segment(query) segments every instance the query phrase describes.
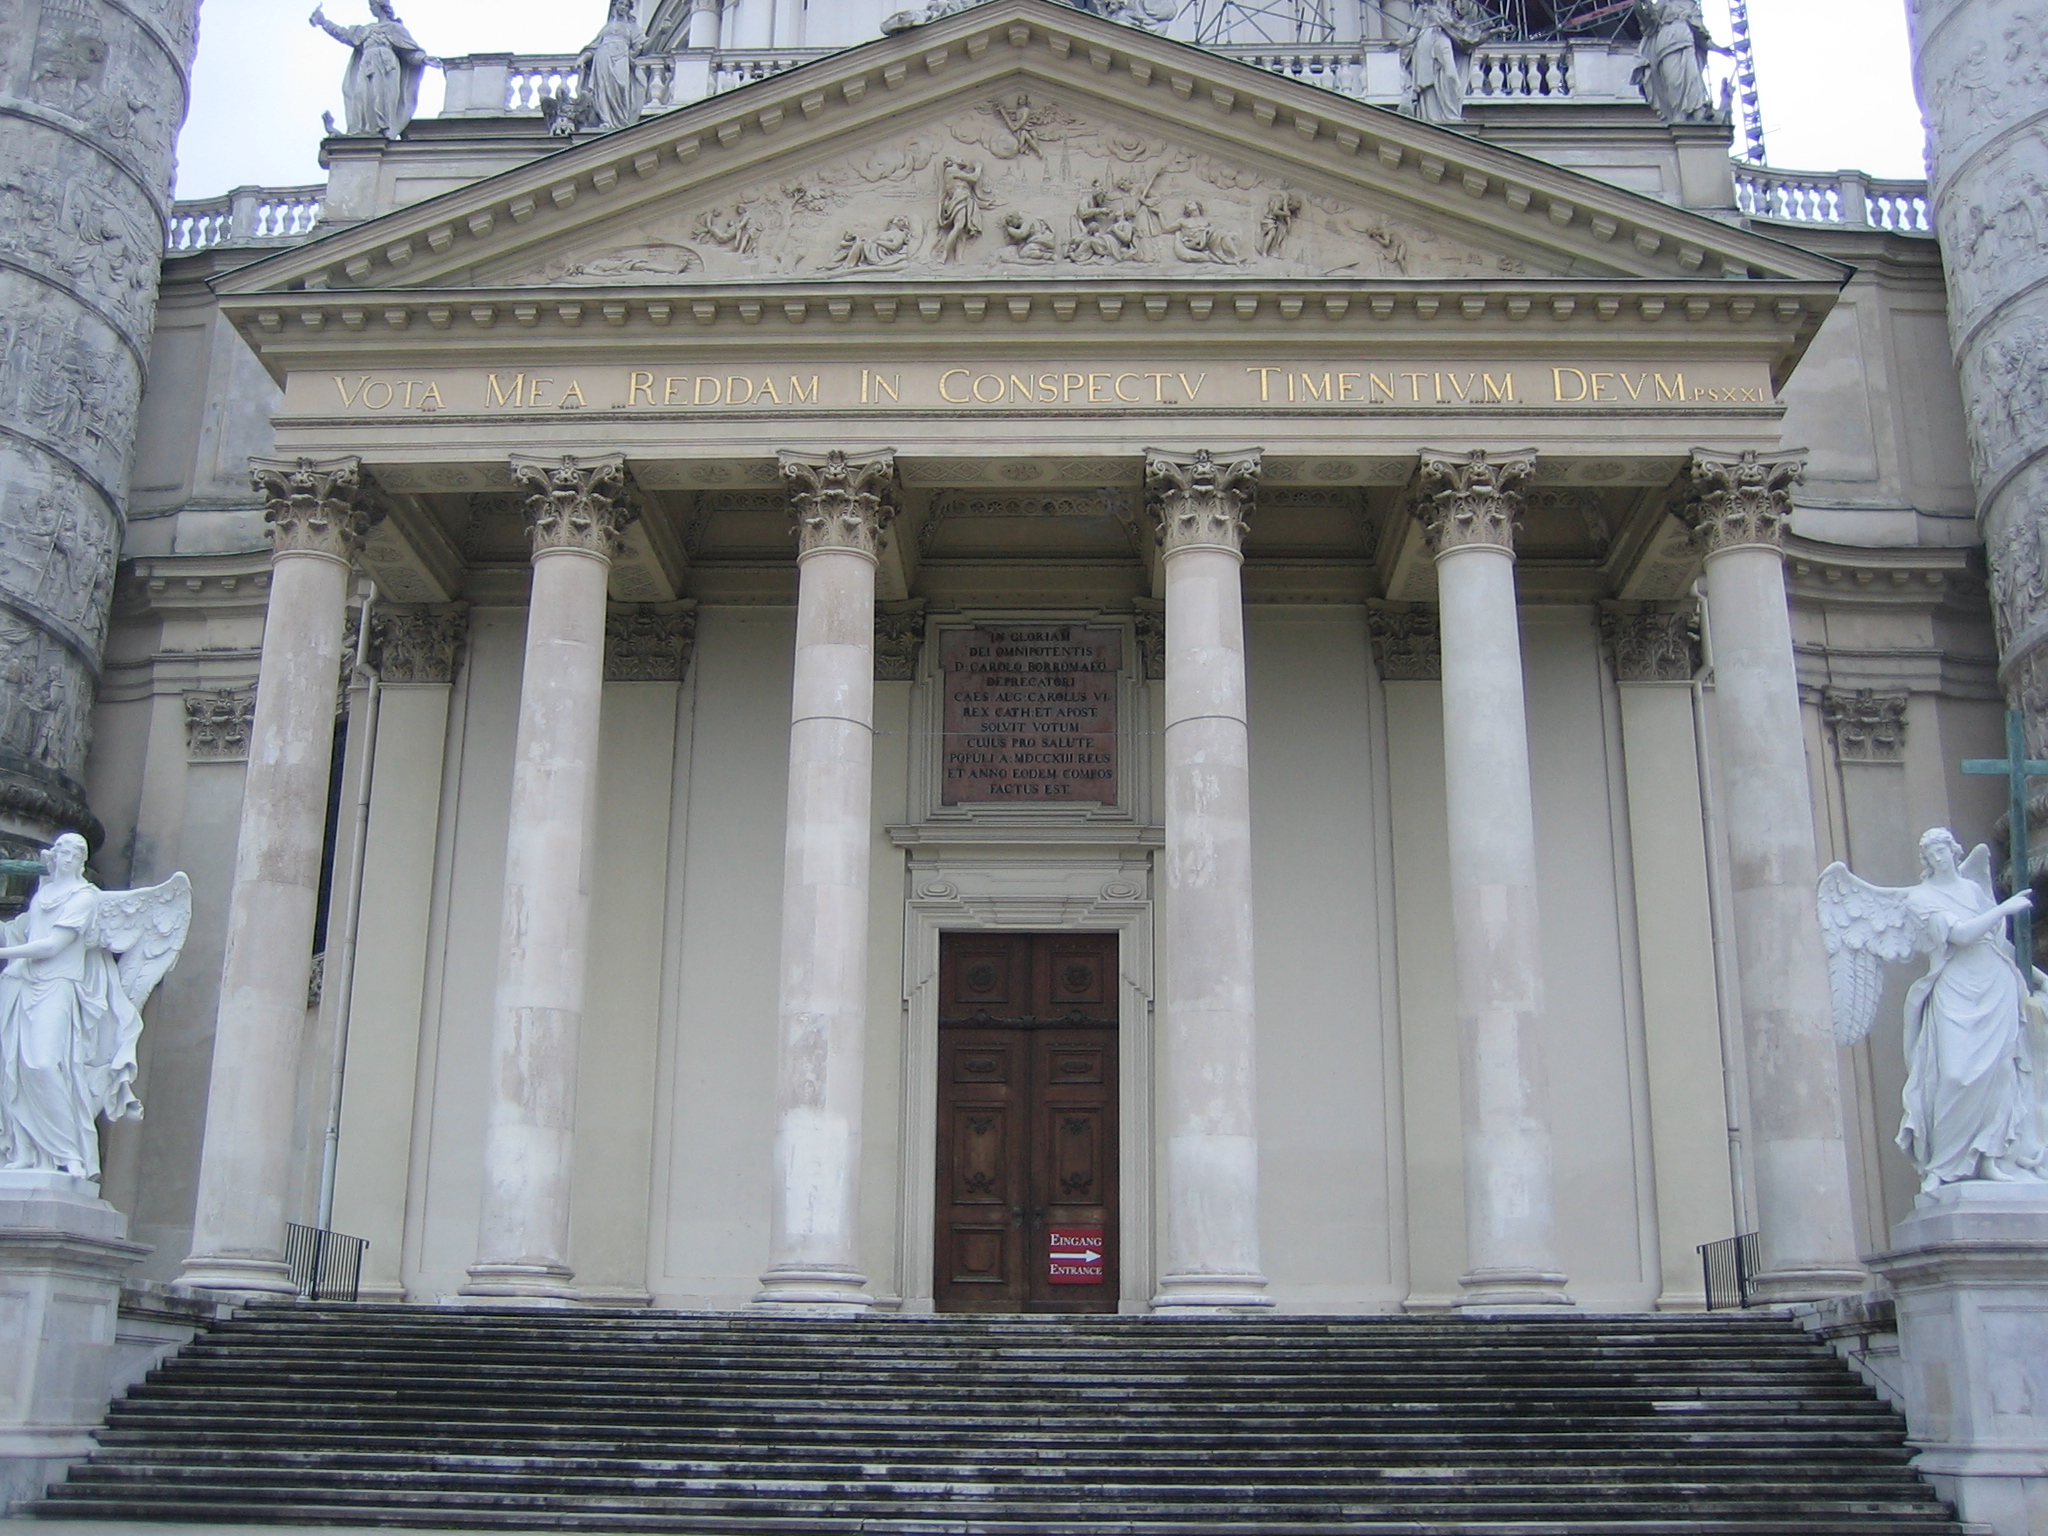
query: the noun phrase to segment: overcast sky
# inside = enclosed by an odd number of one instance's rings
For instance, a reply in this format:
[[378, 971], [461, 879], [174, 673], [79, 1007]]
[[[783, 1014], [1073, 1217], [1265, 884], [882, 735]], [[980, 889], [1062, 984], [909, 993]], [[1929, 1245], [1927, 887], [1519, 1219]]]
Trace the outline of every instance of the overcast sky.
[[[1749, 0], [1757, 47], [1770, 162], [1806, 171], [1856, 167], [1884, 177], [1923, 176], [1922, 128], [1911, 85], [1903, 0]], [[342, 116], [339, 86], [346, 51], [305, 23], [311, 0], [204, 0], [191, 114], [180, 142], [179, 196], [212, 196], [238, 185], [294, 186], [323, 180], [316, 158], [323, 109]], [[602, 24], [602, 0], [399, 0], [400, 14], [426, 49], [448, 57], [478, 52], [562, 53], [578, 50]], [[332, 0], [332, 15], [343, 23], [366, 20], [368, 0]], [[440, 78], [430, 71], [421, 112], [439, 111]], [[1707, 0], [1724, 42], [1726, 0]], [[1855, 26], [1842, 25], [1853, 3]]]

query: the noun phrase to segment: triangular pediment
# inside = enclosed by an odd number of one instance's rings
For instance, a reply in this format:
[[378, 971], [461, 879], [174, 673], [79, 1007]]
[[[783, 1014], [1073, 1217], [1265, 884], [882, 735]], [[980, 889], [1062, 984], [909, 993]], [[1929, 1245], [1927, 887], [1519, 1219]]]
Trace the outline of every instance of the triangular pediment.
[[1338, 179], [1205, 139], [1184, 126], [1059, 91], [1021, 74], [877, 127], [863, 141], [773, 157], [751, 173], [471, 269], [470, 281], [485, 287], [758, 281], [830, 278], [1012, 279], [1033, 274], [1121, 278], [1220, 277], [1464, 280], [1559, 273], [1543, 254], [1481, 226], [1444, 230]]
[[904, 286], [1050, 276], [1214, 283], [1228, 277], [1364, 282], [1841, 282], [1846, 269], [1796, 249], [1450, 130], [1408, 119], [1232, 60], [1039, 0], [997, 0], [664, 115], [244, 268], [220, 281], [224, 296], [291, 292], [620, 287], [634, 290], [790, 283]]

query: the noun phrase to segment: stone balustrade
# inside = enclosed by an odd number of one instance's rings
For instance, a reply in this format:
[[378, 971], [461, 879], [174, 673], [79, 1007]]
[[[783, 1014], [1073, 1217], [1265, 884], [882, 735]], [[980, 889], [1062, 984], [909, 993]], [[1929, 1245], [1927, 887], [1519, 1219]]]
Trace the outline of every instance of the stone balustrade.
[[1859, 171], [1798, 172], [1738, 162], [1735, 174], [1738, 207], [1749, 216], [1793, 223], [1883, 229], [1899, 233], [1933, 235], [1926, 181], [1882, 180]]
[[321, 220], [326, 190], [324, 184], [283, 188], [241, 187], [216, 198], [177, 202], [166, 223], [165, 252], [180, 255], [228, 246], [288, 245], [310, 237]]

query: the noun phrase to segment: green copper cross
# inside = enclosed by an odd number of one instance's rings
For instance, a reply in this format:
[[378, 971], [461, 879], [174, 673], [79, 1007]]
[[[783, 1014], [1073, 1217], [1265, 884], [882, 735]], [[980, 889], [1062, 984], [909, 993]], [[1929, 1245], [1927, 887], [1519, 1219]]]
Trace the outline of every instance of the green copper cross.
[[[2030, 884], [2028, 838], [2028, 781], [2035, 777], [2048, 777], [2048, 761], [2028, 759], [2025, 754], [2025, 715], [2019, 711], [2007, 712], [2007, 758], [1992, 760], [1965, 760], [1961, 765], [1962, 772], [1969, 775], [1998, 776], [2008, 778], [2010, 795], [2010, 854], [2015, 893]], [[2032, 913], [2022, 912], [2012, 919], [2013, 941], [2025, 974], [2032, 973]]]

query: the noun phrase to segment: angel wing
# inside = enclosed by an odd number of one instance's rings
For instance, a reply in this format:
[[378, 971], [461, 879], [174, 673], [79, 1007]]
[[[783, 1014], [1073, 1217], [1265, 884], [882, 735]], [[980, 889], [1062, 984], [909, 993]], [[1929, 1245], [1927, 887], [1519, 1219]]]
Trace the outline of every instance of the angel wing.
[[105, 949], [119, 956], [119, 972], [123, 990], [138, 1010], [178, 960], [188, 933], [192, 911], [191, 883], [181, 871], [156, 887], [102, 894], [93, 926], [85, 937], [89, 945]]
[[1999, 899], [1994, 889], [1992, 855], [1987, 845], [1979, 843], [1958, 867], [1961, 874], [1981, 890], [1989, 905], [1996, 905]]
[[1919, 950], [1921, 927], [1908, 902], [1909, 890], [1876, 886], [1853, 874], [1839, 861], [1823, 871], [1818, 884], [1818, 915], [1828, 959], [1835, 1030], [1838, 1043], [1849, 1047], [1867, 1038], [1873, 1026], [1883, 987], [1883, 964], [1910, 961]]

